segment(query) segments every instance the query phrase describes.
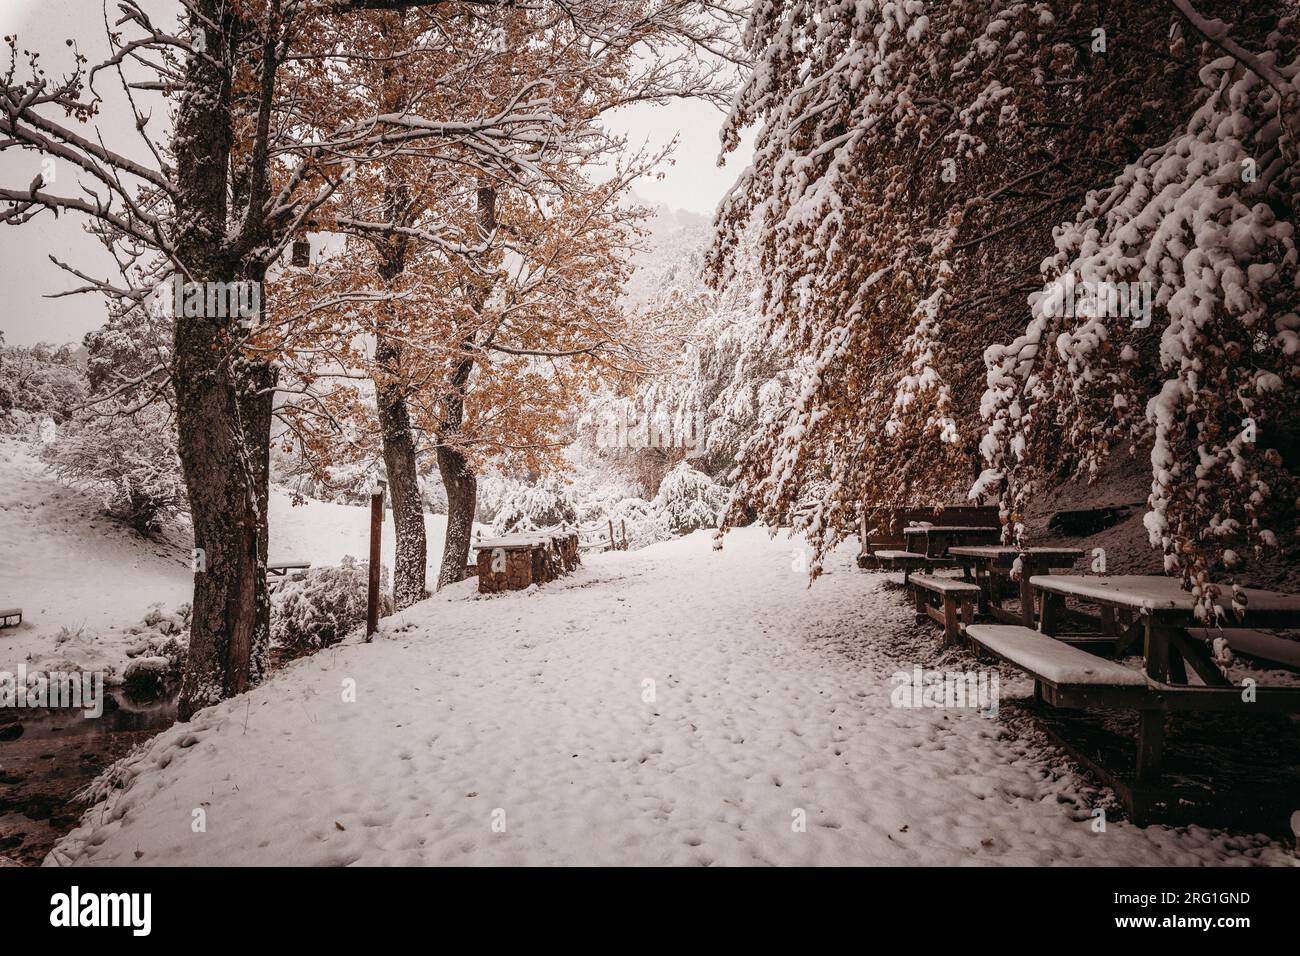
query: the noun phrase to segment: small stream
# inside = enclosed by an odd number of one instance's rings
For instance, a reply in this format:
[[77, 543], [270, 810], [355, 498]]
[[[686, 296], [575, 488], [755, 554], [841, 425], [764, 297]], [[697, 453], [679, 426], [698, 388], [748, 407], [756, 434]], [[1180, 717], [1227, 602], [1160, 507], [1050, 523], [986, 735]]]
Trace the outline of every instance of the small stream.
[[104, 713], [98, 718], [87, 719], [79, 709], [0, 709], [0, 865], [37, 865], [57, 840], [75, 826], [86, 806], [72, 798], [107, 766], [175, 722], [179, 682], [172, 681], [158, 695], [145, 699], [134, 698], [119, 688], [105, 688]]

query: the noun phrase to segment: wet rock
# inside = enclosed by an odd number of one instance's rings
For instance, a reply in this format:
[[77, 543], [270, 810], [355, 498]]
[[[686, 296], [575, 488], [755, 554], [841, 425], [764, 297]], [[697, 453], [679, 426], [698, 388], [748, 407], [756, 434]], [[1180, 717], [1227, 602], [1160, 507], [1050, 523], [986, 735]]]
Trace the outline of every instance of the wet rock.
[[168, 658], [160, 656], [135, 659], [128, 664], [123, 674], [123, 689], [131, 696], [138, 699], [148, 699], [158, 696], [164, 690], [167, 679], [171, 672], [171, 664]]

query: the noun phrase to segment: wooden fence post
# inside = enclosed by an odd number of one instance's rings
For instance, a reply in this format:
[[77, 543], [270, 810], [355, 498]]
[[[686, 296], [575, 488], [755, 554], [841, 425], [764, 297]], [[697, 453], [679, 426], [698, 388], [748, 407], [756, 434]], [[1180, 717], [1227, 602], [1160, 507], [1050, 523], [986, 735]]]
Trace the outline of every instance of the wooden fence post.
[[378, 628], [380, 601], [381, 526], [383, 520], [385, 485], [384, 481], [379, 481], [371, 496], [370, 535], [366, 636], [367, 643]]
[[609, 546], [608, 550], [612, 551], [616, 549], [616, 543], [612, 526], [612, 518], [607, 518], [609, 537]]

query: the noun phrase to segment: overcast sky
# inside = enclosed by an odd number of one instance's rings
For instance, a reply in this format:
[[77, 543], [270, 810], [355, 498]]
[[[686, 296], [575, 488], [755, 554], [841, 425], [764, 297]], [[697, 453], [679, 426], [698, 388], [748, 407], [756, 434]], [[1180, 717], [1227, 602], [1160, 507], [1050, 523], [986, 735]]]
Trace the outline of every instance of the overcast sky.
[[[83, 221], [65, 214], [57, 221], [44, 212], [35, 221], [20, 227], [0, 226], [0, 264], [6, 294], [0, 302], [0, 328], [8, 345], [73, 341], [104, 322], [104, 305], [97, 296], [77, 296], [53, 299], [43, 297], [78, 283], [48, 260], [51, 254], [103, 277], [111, 276], [112, 264], [97, 242], [82, 233]], [[643, 105], [619, 111], [609, 122], [614, 129], [627, 135], [633, 148], [648, 140], [653, 148], [679, 137], [672, 165], [665, 168], [663, 179], [643, 178], [634, 189], [644, 199], [708, 215], [748, 161], [748, 146], [729, 158], [727, 167], [718, 168], [720, 112], [707, 104], [681, 101], [662, 107]], [[36, 49], [48, 57], [47, 70], [54, 75], [72, 62], [64, 41], [72, 35], [93, 64], [107, 48], [104, 37], [102, 0], [0, 0], [0, 35], [18, 34], [20, 49]], [[124, 109], [110, 99], [115, 83], [105, 80], [96, 84], [108, 103], [98, 123], [105, 141], [138, 158], [138, 142], [129, 122], [123, 124]], [[40, 159], [35, 153], [0, 152], [0, 179], [5, 185], [25, 187], [40, 170]]]

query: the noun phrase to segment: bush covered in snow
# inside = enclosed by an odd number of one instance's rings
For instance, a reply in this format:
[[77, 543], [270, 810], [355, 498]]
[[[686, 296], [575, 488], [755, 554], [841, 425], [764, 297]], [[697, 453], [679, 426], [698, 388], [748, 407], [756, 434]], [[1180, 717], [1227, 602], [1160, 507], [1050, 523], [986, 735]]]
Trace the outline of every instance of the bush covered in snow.
[[618, 501], [608, 512], [608, 518], [612, 525], [616, 538], [620, 539], [626, 534], [628, 549], [636, 549], [653, 544], [659, 538], [657, 521], [658, 513], [653, 503], [637, 497], [629, 497]]
[[712, 479], [683, 461], [665, 476], [653, 504], [656, 511], [656, 525], [659, 538], [685, 534], [701, 528], [715, 528], [727, 499], [726, 491]]
[[72, 416], [72, 407], [84, 400], [88, 391], [87, 378], [76, 347], [69, 345], [55, 347], [44, 343], [29, 347], [4, 347], [0, 338], [0, 431], [34, 439], [38, 436], [28, 432], [48, 419], [60, 425]]
[[533, 531], [565, 524], [572, 525], [577, 523], [577, 511], [568, 492], [556, 478], [548, 477], [538, 484], [528, 485], [518, 484], [505, 493], [492, 524], [493, 534], [499, 534]]
[[158, 531], [161, 522], [186, 512], [188, 503], [176, 447], [174, 427], [166, 405], [150, 405], [129, 415], [119, 413], [117, 407], [100, 406], [100, 414], [74, 420], [60, 427], [54, 439], [43, 446], [41, 455], [61, 481], [99, 494], [107, 511], [145, 535]]
[[[271, 640], [277, 645], [295, 651], [308, 651], [339, 643], [352, 628], [366, 621], [368, 564], [346, 555], [338, 567], [311, 568], [300, 580], [289, 580], [272, 598]], [[382, 614], [391, 613], [391, 600], [388, 596], [388, 574], [386, 568], [381, 568]]]

